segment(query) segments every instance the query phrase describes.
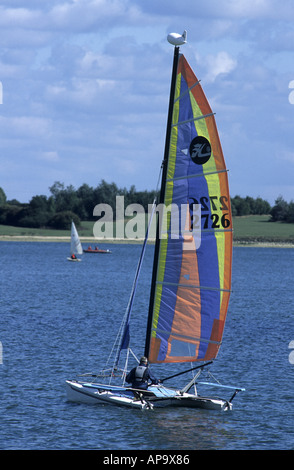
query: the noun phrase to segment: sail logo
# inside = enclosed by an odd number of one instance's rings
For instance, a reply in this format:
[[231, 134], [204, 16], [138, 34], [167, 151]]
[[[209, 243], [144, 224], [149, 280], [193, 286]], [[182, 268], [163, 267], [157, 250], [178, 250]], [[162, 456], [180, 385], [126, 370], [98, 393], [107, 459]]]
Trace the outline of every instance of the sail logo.
[[156, 237], [158, 219], [159, 239], [183, 239], [183, 249], [188, 250], [194, 250], [200, 247], [201, 241], [201, 205], [188, 203], [179, 205], [173, 203], [168, 206], [164, 204], [148, 204], [148, 212], [146, 215], [144, 207], [139, 204], [130, 204], [125, 209], [124, 200], [124, 196], [116, 196], [116, 202], [115, 213], [110, 205], [101, 203], [95, 206], [93, 215], [100, 218], [95, 222], [93, 229], [93, 234], [96, 239], [114, 239], [119, 240], [128, 239], [132, 239], [144, 240], [148, 229], [148, 238], [154, 240]]
[[209, 142], [205, 137], [201, 136], [196, 136], [192, 141], [190, 145], [189, 150], [191, 158], [194, 163], [199, 165], [203, 165], [210, 159], [211, 153], [211, 147]]
[[[294, 105], [294, 91], [293, 89], [289, 94], [289, 98], [288, 96], [289, 102], [290, 104]], [[289, 82], [289, 86], [288, 86], [291, 90], [292, 88], [294, 89], [294, 80], [293, 80]]]

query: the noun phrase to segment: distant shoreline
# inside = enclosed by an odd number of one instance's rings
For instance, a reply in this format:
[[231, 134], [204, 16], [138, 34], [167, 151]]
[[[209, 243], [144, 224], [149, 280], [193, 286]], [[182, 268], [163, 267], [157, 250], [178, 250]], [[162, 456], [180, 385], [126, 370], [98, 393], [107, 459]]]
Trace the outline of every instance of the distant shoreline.
[[[51, 236], [29, 235], [0, 235], [0, 241], [19, 242], [61, 242], [70, 243], [70, 236]], [[264, 239], [265, 240], [250, 240], [243, 239], [239, 240], [235, 240], [232, 244], [236, 247], [262, 247], [285, 248], [294, 248], [294, 242], [284, 241], [280, 240], [272, 241]], [[84, 243], [96, 245], [101, 244], [142, 244], [143, 239], [128, 239], [124, 238], [104, 239], [96, 239], [92, 237], [80, 237], [81, 242]], [[147, 243], [154, 243], [154, 239], [149, 239]]]

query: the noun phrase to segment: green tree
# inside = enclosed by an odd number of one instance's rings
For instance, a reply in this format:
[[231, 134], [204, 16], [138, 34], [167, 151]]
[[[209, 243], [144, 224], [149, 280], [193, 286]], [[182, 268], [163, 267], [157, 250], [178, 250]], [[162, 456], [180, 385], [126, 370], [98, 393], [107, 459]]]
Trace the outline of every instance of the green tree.
[[18, 226], [18, 223], [23, 213], [23, 211], [25, 207], [25, 205], [3, 204], [0, 208], [0, 223], [4, 225], [7, 225]]
[[93, 217], [93, 210], [95, 205], [94, 198], [94, 189], [88, 185], [87, 184], [83, 184], [77, 191], [77, 195], [79, 202], [79, 210], [78, 214], [81, 219], [84, 220], [91, 220]]
[[263, 198], [258, 197], [254, 202], [254, 211], [253, 213], [258, 215], [269, 214], [270, 214], [271, 207], [268, 201], [261, 199]]
[[59, 182], [55, 182], [54, 185], [49, 188], [52, 194], [53, 200], [54, 198], [55, 208], [56, 212], [73, 211], [72, 212], [80, 214], [82, 218], [85, 214], [82, 201], [79, 198], [77, 192], [74, 187], [70, 185], [65, 188], [64, 184]]
[[124, 195], [122, 190], [119, 189], [115, 183], [108, 183], [104, 180], [102, 180], [100, 184], [95, 188], [94, 193], [94, 204], [93, 209], [97, 204], [104, 203], [109, 205], [112, 207], [114, 215], [115, 215], [116, 205], [116, 196], [120, 195]]
[[6, 203], [7, 199], [6, 195], [3, 189], [2, 188], [1, 186], [0, 189], [0, 205], [2, 205]]
[[249, 215], [250, 213], [250, 201], [246, 200], [238, 195], [231, 199], [232, 212], [233, 216], [240, 216]]
[[64, 184], [59, 182], [60, 181], [56, 181], [49, 189], [54, 198], [56, 199], [57, 195], [63, 190], [65, 189], [64, 186]]
[[78, 216], [71, 211], [61, 211], [63, 212], [56, 213], [49, 221], [48, 225], [53, 228], [57, 229], [70, 230], [72, 220], [78, 228], [80, 225], [80, 220]]
[[294, 223], [294, 202], [291, 200], [288, 206], [288, 209], [286, 218], [286, 222], [290, 223]]
[[48, 222], [54, 213], [55, 209], [53, 202], [53, 198], [51, 196], [49, 199], [43, 195], [39, 195], [33, 197], [30, 202], [26, 209], [22, 213], [18, 223], [20, 226], [27, 227], [35, 227], [33, 228], [46, 227], [48, 224]]
[[288, 209], [288, 203], [284, 200], [282, 196], [279, 196], [276, 200], [274, 205], [270, 212], [271, 217], [271, 221], [284, 221], [287, 219]]

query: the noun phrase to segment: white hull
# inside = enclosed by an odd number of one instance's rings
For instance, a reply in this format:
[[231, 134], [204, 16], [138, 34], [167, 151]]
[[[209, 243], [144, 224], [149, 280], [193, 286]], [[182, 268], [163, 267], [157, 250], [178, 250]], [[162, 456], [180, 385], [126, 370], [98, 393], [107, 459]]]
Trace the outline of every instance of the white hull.
[[69, 261], [76, 262], [80, 262], [81, 260], [82, 259], [76, 258], [74, 259], [69, 257], [66, 259]]
[[167, 407], [187, 407], [217, 410], [232, 410], [232, 404], [228, 401], [217, 398], [202, 397], [187, 393], [181, 393], [178, 391], [158, 386], [153, 386], [149, 388], [147, 394], [146, 392], [134, 394], [130, 388], [104, 386], [103, 384], [83, 383], [72, 381], [66, 381], [67, 399], [71, 401], [80, 403], [97, 404], [107, 403], [141, 409], [147, 409]]

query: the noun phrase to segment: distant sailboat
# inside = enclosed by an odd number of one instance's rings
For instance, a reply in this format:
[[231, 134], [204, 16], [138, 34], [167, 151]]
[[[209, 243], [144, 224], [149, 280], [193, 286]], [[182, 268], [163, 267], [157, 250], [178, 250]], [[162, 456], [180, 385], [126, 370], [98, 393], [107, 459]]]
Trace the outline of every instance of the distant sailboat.
[[[130, 353], [136, 357], [130, 348], [130, 322], [133, 303], [146, 245], [150, 223], [147, 231], [135, 277], [128, 306], [114, 348], [114, 360], [108, 367], [108, 362], [99, 374], [82, 374], [83, 379], [68, 380], [66, 384], [68, 400], [91, 403], [109, 403], [131, 407], [151, 409], [155, 407], [178, 406], [223, 410], [231, 410], [233, 399], [242, 388], [222, 384], [212, 378], [209, 368], [220, 349], [231, 289], [232, 243], [232, 220], [227, 173], [214, 116], [200, 84], [184, 56], [179, 54], [179, 44], [186, 43], [186, 32], [181, 36], [174, 33], [168, 36], [168, 41], [175, 45], [168, 118], [159, 203], [167, 207], [173, 204], [187, 221], [184, 232], [175, 236], [170, 221], [164, 232], [159, 233], [163, 226], [157, 225], [157, 230], [144, 355], [150, 363], [174, 366], [178, 363], [201, 363], [184, 371], [174, 370], [173, 375], [163, 378], [159, 384], [148, 386], [147, 390], [135, 389], [125, 384]], [[199, 394], [198, 387], [219, 387], [223, 390], [231, 391], [228, 399]], [[163, 382], [192, 371], [193, 375], [185, 386], [174, 388], [164, 386]], [[201, 206], [201, 240], [194, 234], [193, 225], [197, 221], [193, 211], [196, 204]], [[118, 364], [126, 351], [126, 362], [121, 370]], [[113, 385], [115, 375], [121, 379], [120, 385]], [[208, 380], [200, 380], [200, 374], [208, 374]], [[102, 378], [109, 377], [107, 383], [101, 384]], [[189, 392], [194, 387], [194, 393]]]
[[78, 262], [82, 260], [75, 255], [82, 255], [83, 251], [81, 243], [79, 239], [78, 233], [74, 223], [72, 220], [71, 229], [71, 237], [70, 250], [71, 256], [66, 259], [74, 262]]

